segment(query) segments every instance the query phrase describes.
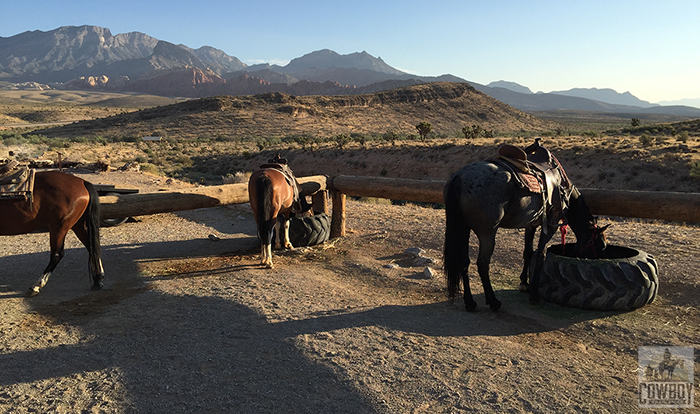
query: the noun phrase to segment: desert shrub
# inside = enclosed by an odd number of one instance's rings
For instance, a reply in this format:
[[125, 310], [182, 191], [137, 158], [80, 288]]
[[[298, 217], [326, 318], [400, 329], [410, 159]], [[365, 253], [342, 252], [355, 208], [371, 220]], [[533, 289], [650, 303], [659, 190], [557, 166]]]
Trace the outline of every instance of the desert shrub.
[[657, 144], [661, 144], [665, 143], [668, 139], [668, 137], [663, 135], [660, 135], [656, 137], [655, 140]]
[[224, 184], [247, 183], [253, 173], [249, 172], [238, 171], [234, 174], [229, 173], [224, 176], [222, 176], [222, 180]]
[[175, 163], [180, 164], [181, 167], [189, 167], [193, 165], [193, 161], [192, 160], [189, 156], [183, 155], [178, 155], [172, 159], [172, 162]]
[[337, 145], [340, 149], [343, 149], [345, 145], [352, 141], [351, 137], [346, 134], [339, 134], [334, 137], [334, 140]]
[[694, 178], [700, 178], [700, 161], [696, 161], [693, 163], [691, 163], [689, 175]]
[[639, 138], [640, 143], [644, 146], [650, 146], [653, 144], [653, 140], [652, 137], [647, 134], [642, 134]]
[[689, 140], [689, 132], [687, 131], [683, 131], [679, 133], [676, 138], [677, 140], [682, 142], [685, 143]]
[[161, 173], [160, 172], [159, 168], [155, 165], [150, 163], [145, 163], [140, 165], [140, 169], [142, 172], [149, 173], [154, 175], [158, 175]]
[[599, 136], [599, 133], [595, 131], [591, 130], [587, 131], [582, 132], [582, 135], [586, 137], [589, 137], [594, 138]]
[[396, 132], [392, 131], [388, 131], [382, 135], [382, 139], [391, 143], [392, 145], [393, 146], [399, 138], [399, 136]]

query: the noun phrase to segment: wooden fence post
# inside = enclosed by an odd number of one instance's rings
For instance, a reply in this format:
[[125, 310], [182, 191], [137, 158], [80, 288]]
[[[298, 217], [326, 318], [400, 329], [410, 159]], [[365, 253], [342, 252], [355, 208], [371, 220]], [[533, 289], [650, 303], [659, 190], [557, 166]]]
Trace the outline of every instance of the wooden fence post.
[[330, 238], [342, 237], [346, 235], [345, 229], [346, 215], [346, 195], [338, 191], [332, 191], [332, 212], [331, 229]]
[[312, 200], [313, 210], [316, 212], [322, 212], [326, 214], [329, 214], [328, 190], [323, 190], [318, 192], [312, 196]]

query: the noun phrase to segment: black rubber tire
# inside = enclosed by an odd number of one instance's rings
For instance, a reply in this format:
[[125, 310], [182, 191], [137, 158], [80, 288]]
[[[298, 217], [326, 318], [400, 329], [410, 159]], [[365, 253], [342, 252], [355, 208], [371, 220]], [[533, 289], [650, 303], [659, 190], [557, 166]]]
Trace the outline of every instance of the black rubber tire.
[[290, 241], [294, 247], [310, 246], [322, 243], [328, 240], [330, 235], [330, 228], [331, 220], [329, 216], [321, 212], [315, 212], [314, 216], [300, 217], [292, 217], [290, 222], [289, 235]]
[[653, 256], [642, 251], [620, 246], [609, 245], [607, 249], [608, 255], [612, 259], [582, 259], [574, 257], [573, 250], [575, 245], [566, 245], [566, 251], [562, 252], [562, 244], [548, 247], [541, 275], [539, 293], [545, 300], [565, 306], [585, 309], [626, 311], [639, 308], [650, 303], [655, 299], [658, 289], [658, 265]]
[[130, 218], [126, 217], [125, 218], [107, 219], [103, 219], [100, 221], [101, 227], [113, 227], [118, 226], [126, 222], [126, 221]]
[[[127, 217], [123, 218], [118, 218], [102, 219], [100, 222], [101, 227], [113, 227], [118, 226], [126, 222], [129, 218], [130, 217]], [[114, 192], [110, 192], [105, 194], [101, 194], [101, 195], [112, 196], [117, 196], [121, 195], [121, 194]]]

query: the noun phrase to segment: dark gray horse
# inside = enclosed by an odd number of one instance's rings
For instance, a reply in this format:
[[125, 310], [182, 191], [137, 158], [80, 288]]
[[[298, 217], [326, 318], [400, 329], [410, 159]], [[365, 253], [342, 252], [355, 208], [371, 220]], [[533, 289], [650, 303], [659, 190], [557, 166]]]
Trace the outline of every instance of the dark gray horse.
[[[542, 195], [533, 193], [521, 188], [516, 182], [511, 171], [496, 163], [488, 161], [481, 161], [467, 165], [452, 175], [446, 183], [443, 194], [446, 207], [446, 227], [444, 253], [444, 261], [449, 299], [453, 301], [459, 292], [460, 279], [463, 283], [466, 311], [472, 311], [477, 307], [470, 290], [468, 274], [470, 231], [474, 231], [479, 241], [477, 266], [484, 290], [487, 305], [495, 312], [502, 304], [495, 296], [489, 277], [489, 265], [495, 246], [495, 239], [498, 228], [525, 228], [524, 266], [521, 275], [520, 291], [530, 292], [530, 301], [536, 304], [539, 300], [539, 280], [544, 257], [544, 248], [555, 232], [557, 226], [550, 224], [550, 220], [543, 220], [543, 204]], [[569, 201], [568, 211], [564, 211], [566, 220], [576, 236], [576, 252], [579, 257], [601, 257], [606, 244], [603, 232], [608, 226], [599, 229], [579, 191], [572, 186]], [[533, 255], [533, 244], [535, 232], [538, 226], [543, 226], [536, 251]], [[532, 258], [536, 260], [533, 273], [529, 275], [530, 283], [528, 287], [528, 275]]]

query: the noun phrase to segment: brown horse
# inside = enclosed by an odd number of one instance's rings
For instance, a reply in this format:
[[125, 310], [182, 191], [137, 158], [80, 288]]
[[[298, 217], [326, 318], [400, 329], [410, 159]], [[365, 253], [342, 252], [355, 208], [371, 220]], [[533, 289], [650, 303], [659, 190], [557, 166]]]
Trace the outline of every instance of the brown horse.
[[104, 275], [101, 258], [99, 229], [100, 217], [99, 195], [92, 184], [72, 175], [55, 171], [36, 172], [34, 187], [31, 200], [17, 199], [0, 200], [0, 235], [15, 235], [48, 229], [50, 236], [50, 261], [43, 274], [27, 292], [27, 296], [35, 296], [47, 282], [51, 274], [64, 255], [64, 239], [71, 228], [89, 252], [89, 268], [91, 276], [92, 291], [101, 289]]
[[[304, 196], [296, 195], [293, 177], [288, 177], [278, 168], [264, 168], [254, 172], [250, 178], [248, 186], [249, 197], [257, 226], [257, 234], [261, 244], [261, 265], [272, 268], [272, 247], [273, 231], [277, 228], [277, 236], [276, 248], [282, 247], [289, 249], [293, 248], [289, 238], [289, 220], [295, 203], [300, 202], [302, 211], [308, 210], [311, 206], [307, 204]], [[283, 226], [283, 231], [279, 228]]]

